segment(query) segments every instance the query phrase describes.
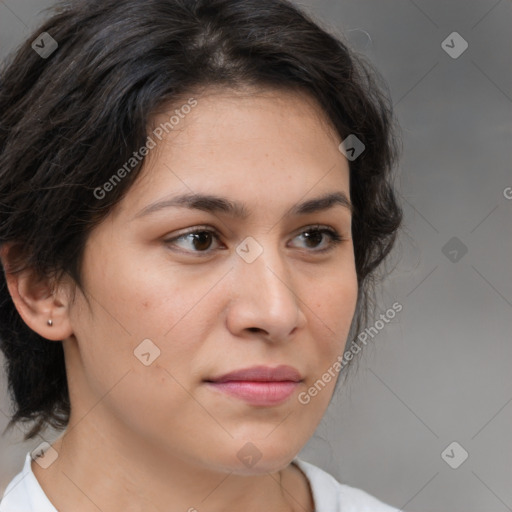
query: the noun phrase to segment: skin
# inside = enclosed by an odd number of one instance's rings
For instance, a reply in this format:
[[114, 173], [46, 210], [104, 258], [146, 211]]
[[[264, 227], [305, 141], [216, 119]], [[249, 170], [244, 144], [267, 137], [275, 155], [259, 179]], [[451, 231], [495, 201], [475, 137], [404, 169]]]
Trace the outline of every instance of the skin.
[[[310, 439], [326, 410], [334, 391], [334, 379], [305, 406], [298, 401], [298, 394], [310, 388], [343, 352], [356, 304], [357, 286], [349, 209], [341, 205], [305, 215], [284, 216], [296, 204], [337, 190], [349, 196], [349, 166], [338, 146], [341, 141], [314, 100], [297, 92], [263, 90], [239, 92], [216, 89], [197, 97], [198, 104], [148, 156], [143, 173], [108, 217], [92, 231], [84, 253], [83, 277], [85, 296], [68, 277], [57, 283], [37, 280], [29, 271], [8, 276], [9, 289], [23, 321], [50, 342], [63, 339], [72, 410], [69, 427], [53, 445], [59, 456], [46, 470], [32, 461], [32, 468], [45, 493], [59, 511], [223, 511], [227, 510], [262, 511], [314, 510], [307, 479], [291, 461]], [[273, 407], [254, 406], [211, 389], [202, 380], [237, 369], [260, 365], [288, 364], [297, 368], [304, 378], [288, 401]], [[186, 192], [215, 194], [244, 204], [251, 214], [244, 220], [223, 213], [172, 207], [137, 218], [141, 209], [158, 200]], [[249, 235], [263, 247], [263, 254], [249, 264], [236, 253], [236, 246]], [[134, 356], [134, 349], [147, 337], [160, 349], [160, 356], [147, 367]], [[308, 244], [303, 234], [317, 224], [335, 229], [344, 239], [336, 246], [326, 233]], [[194, 243], [191, 236], [165, 243], [197, 226], [205, 226], [219, 233], [202, 243]], [[236, 455], [248, 441], [257, 447], [262, 459], [249, 468]], [[169, 119], [169, 113], [155, 118], [156, 125]], [[330, 246], [328, 253], [314, 252]]]

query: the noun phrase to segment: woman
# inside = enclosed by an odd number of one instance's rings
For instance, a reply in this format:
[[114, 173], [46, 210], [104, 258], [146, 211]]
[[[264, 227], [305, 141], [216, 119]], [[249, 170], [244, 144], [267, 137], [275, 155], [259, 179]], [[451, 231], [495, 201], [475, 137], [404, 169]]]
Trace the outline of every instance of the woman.
[[10, 424], [32, 422], [25, 439], [35, 438], [47, 426], [65, 430], [57, 441], [26, 454], [25, 466], [6, 489], [0, 511], [117, 510], [172, 511], [394, 511], [365, 491], [340, 483], [319, 468], [296, 457], [322, 419], [340, 378], [354, 362], [347, 342], [365, 325], [375, 273], [393, 246], [402, 215], [390, 182], [396, 153], [390, 106], [366, 67], [344, 45], [285, 0], [78, 0], [66, 3], [27, 41], [2, 72], [0, 94], [0, 170], [2, 293], [0, 336], [15, 410]]

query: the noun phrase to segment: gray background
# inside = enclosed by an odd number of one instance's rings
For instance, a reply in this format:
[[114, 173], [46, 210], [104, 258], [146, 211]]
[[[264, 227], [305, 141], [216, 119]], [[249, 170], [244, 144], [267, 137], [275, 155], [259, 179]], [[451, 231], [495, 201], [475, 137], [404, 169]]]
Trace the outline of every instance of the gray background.
[[[405, 227], [394, 256], [394, 269], [380, 291], [378, 313], [384, 313], [397, 300], [404, 309], [374, 337], [361, 362], [359, 373], [338, 392], [317, 432], [299, 456], [328, 470], [342, 482], [362, 488], [389, 503], [407, 511], [496, 512], [512, 511], [512, 381], [510, 369], [512, 360], [512, 202], [503, 192], [512, 185], [511, 159], [512, 135], [512, 2], [508, 0], [312, 0], [300, 2], [324, 24], [345, 37], [374, 63], [389, 84], [401, 128], [404, 150], [397, 180], [405, 214]], [[15, 48], [43, 18], [39, 12], [52, 1], [0, 0], [0, 57]], [[21, 468], [25, 453], [40, 444], [42, 438], [22, 444], [20, 429], [0, 439], [0, 492]], [[468, 42], [468, 48], [459, 58], [451, 58], [440, 44], [455, 30]], [[0, 429], [6, 425], [9, 408], [4, 375], [0, 375]], [[452, 441], [459, 443], [447, 458], [454, 464], [465, 449], [470, 457], [456, 469], [452, 469], [440, 455]], [[50, 431], [43, 438], [51, 442], [56, 436]]]

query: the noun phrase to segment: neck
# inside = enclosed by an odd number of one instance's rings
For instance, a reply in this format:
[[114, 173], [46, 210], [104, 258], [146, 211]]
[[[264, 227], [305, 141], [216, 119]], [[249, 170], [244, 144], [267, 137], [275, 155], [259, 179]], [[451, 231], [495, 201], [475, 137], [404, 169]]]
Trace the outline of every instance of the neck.
[[72, 416], [68, 429], [52, 446], [60, 455], [49, 468], [43, 469], [36, 463], [32, 463], [33, 472], [53, 505], [59, 510], [74, 510], [82, 512], [105, 510], [112, 512], [143, 510], [147, 512], [200, 512], [204, 510], [219, 512], [234, 508], [250, 512], [265, 510], [276, 512], [305, 511], [314, 509], [307, 479], [294, 464], [274, 473], [238, 474], [228, 468], [210, 467], [200, 461], [185, 460], [148, 443], [143, 444], [124, 430], [116, 429], [113, 422], [98, 422], [99, 415], [82, 416], [77, 422]]

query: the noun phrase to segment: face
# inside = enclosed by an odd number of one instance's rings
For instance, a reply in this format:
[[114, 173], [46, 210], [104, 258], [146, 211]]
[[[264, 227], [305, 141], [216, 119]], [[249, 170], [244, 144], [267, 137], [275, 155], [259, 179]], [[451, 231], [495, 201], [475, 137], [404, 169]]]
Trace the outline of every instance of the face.
[[[132, 436], [187, 463], [241, 473], [273, 471], [286, 466], [312, 436], [331, 399], [336, 379], [332, 378], [306, 405], [298, 399], [333, 365], [345, 346], [357, 299], [357, 282], [351, 233], [351, 210], [342, 202], [343, 194], [349, 200], [349, 164], [338, 148], [340, 141], [313, 100], [295, 93], [262, 91], [243, 94], [221, 90], [197, 98], [195, 107], [152, 149], [141, 175], [113, 211], [91, 234], [84, 253], [83, 282], [88, 302], [80, 292], [68, 311], [74, 334], [64, 343], [74, 415], [97, 414], [97, 421], [116, 425], [118, 436]], [[232, 371], [258, 366], [273, 367], [291, 365], [300, 375], [299, 382], [256, 383], [246, 376], [229, 385], [207, 382]], [[178, 195], [214, 195], [220, 200], [177, 201]], [[253, 468], [241, 462], [242, 453], [262, 457]], [[172, 112], [155, 117], [155, 127], [168, 120]], [[338, 199], [328, 202], [310, 202], [334, 193]], [[102, 396], [101, 407], [90, 411]]]

